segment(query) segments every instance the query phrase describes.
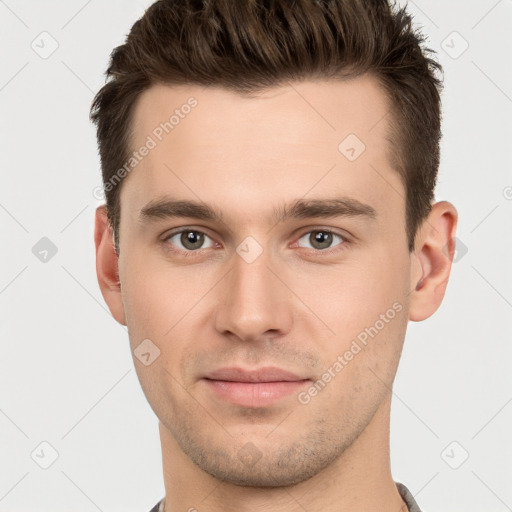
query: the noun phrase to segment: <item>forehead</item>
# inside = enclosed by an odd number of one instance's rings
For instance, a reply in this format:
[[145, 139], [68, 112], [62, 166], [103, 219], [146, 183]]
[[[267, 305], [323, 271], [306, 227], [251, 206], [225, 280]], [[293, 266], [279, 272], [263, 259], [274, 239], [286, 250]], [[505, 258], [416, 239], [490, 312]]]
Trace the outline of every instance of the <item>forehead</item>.
[[[267, 142], [275, 148], [282, 144], [304, 142], [306, 138], [316, 145], [323, 143], [330, 146], [344, 133], [354, 133], [371, 146], [378, 144], [387, 124], [388, 119], [383, 119], [389, 111], [389, 102], [382, 89], [371, 75], [366, 75], [350, 80], [307, 80], [274, 87], [248, 95], [234, 92], [219, 86], [181, 85], [154, 85], [141, 94], [134, 108], [133, 125], [133, 142], [135, 146], [144, 142], [145, 137], [157, 130], [160, 125], [170, 121], [172, 127], [168, 132], [164, 130], [163, 136], [172, 134], [174, 139], [193, 137], [203, 144], [231, 138]], [[183, 122], [190, 117], [192, 122]], [[196, 105], [189, 108], [191, 101]], [[277, 140], [272, 136], [281, 135]]]
[[224, 210], [255, 212], [264, 208], [274, 209], [287, 201], [306, 196], [312, 198], [336, 191], [380, 208], [393, 208], [404, 211], [404, 192], [398, 174], [390, 167], [388, 134], [389, 124], [389, 102], [378, 83], [369, 75], [346, 81], [316, 80], [294, 82], [249, 95], [238, 94], [221, 87], [155, 85], [141, 94], [134, 108], [131, 149], [136, 152], [145, 146], [150, 147], [126, 178], [121, 191], [121, 210], [139, 212], [147, 202], [165, 194], [212, 203]]

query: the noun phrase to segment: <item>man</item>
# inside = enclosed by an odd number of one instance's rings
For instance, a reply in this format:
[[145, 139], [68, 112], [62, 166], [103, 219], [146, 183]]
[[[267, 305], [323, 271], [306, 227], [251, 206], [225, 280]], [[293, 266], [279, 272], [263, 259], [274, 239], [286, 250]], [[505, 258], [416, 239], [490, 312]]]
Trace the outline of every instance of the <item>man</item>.
[[420, 321], [432, 316], [443, 299], [453, 259], [457, 212], [451, 202], [433, 202], [439, 158], [441, 82], [434, 73], [441, 67], [427, 56], [406, 12], [389, 7], [386, 1], [322, 0], [159, 0], [134, 25], [125, 43], [112, 52], [107, 82], [95, 98], [91, 117], [96, 123], [107, 203], [96, 211], [97, 275], [103, 296], [116, 320], [127, 327], [137, 375], [159, 423], [166, 494], [153, 511], [370, 511], [391, 512], [420, 510], [406, 487], [392, 479], [389, 458], [389, 423], [392, 386], [409, 320]]

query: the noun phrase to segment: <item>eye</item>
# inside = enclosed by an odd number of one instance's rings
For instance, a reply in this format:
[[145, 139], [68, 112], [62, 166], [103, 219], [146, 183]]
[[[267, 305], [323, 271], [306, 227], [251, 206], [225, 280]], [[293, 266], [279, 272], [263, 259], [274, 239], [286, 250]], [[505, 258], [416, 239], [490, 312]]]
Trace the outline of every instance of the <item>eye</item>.
[[[204, 233], [196, 230], [187, 229], [174, 233], [172, 233], [165, 238], [164, 241], [178, 247], [178, 249], [183, 250], [188, 252], [206, 248], [210, 248], [214, 246], [214, 241]], [[206, 239], [210, 241], [208, 245], [204, 245]]]
[[332, 248], [333, 241], [337, 239], [341, 242], [335, 245], [341, 245], [342, 242], [344, 242], [344, 238], [340, 235], [326, 229], [321, 229], [317, 230], [311, 231], [304, 235], [298, 240], [299, 246], [301, 241], [305, 242], [310, 244], [310, 248], [317, 250], [324, 250]]

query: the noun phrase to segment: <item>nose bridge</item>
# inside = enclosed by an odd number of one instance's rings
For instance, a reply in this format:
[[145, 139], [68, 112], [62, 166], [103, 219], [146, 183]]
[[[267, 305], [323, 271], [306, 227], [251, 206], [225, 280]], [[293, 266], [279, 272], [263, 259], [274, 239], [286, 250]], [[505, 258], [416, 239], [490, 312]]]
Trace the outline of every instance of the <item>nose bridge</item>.
[[226, 277], [220, 291], [222, 297], [220, 305], [216, 315], [216, 327], [219, 332], [224, 333], [231, 332], [241, 339], [251, 341], [256, 340], [269, 331], [278, 331], [282, 333], [290, 329], [292, 316], [291, 312], [290, 295], [286, 288], [274, 274], [271, 255], [269, 251], [258, 251], [249, 245], [240, 244], [233, 258], [231, 271]]

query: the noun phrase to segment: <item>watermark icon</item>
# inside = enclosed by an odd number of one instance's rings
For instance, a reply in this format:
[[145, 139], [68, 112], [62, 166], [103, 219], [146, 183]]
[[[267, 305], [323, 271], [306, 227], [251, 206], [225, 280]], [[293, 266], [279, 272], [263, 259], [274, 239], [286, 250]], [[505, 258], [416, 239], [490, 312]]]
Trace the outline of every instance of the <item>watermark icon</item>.
[[141, 363], [146, 366], [150, 366], [160, 355], [160, 350], [155, 343], [154, 343], [149, 339], [144, 339], [134, 350], [134, 354]]
[[503, 190], [503, 194], [504, 198], [508, 200], [512, 200], [512, 186], [506, 186]]
[[31, 457], [34, 461], [39, 466], [43, 469], [47, 469], [58, 459], [59, 455], [58, 451], [47, 441], [42, 441], [31, 453]]
[[440, 455], [443, 461], [451, 468], [455, 470], [461, 467], [466, 461], [469, 457], [469, 452], [457, 441], [452, 441], [448, 446], [444, 448]]
[[32, 252], [42, 263], [46, 263], [50, 261], [55, 255], [58, 251], [57, 247], [50, 239], [46, 237], [42, 237], [32, 248]]
[[468, 252], [468, 248], [459, 238], [455, 237], [443, 247], [443, 253], [448, 257], [450, 257], [450, 245], [454, 243], [453, 263], [456, 263], [462, 259]]
[[251, 467], [255, 465], [262, 457], [262, 452], [251, 442], [247, 442], [237, 453], [238, 456], [245, 466]]
[[351, 133], [338, 145], [338, 149], [350, 162], [354, 161], [365, 151], [366, 147], [364, 143], [353, 133]]
[[366, 328], [357, 335], [356, 339], [352, 340], [350, 348], [338, 356], [335, 362], [322, 374], [321, 378], [317, 379], [308, 389], [299, 393], [297, 397], [299, 402], [304, 405], [309, 404], [312, 398], [318, 395], [349, 363], [358, 354], [368, 345], [369, 337], [373, 339], [389, 322], [395, 318], [396, 314], [402, 311], [403, 307], [401, 303], [396, 300], [392, 305], [384, 314], [380, 314], [378, 320], [371, 326]]
[[441, 47], [445, 52], [449, 56], [454, 60], [459, 58], [468, 48], [469, 44], [465, 38], [457, 31], [452, 31], [441, 43]]
[[236, 251], [239, 255], [246, 263], [250, 264], [256, 260], [263, 252], [263, 247], [258, 243], [256, 239], [251, 236], [248, 236], [237, 246]]
[[43, 31], [37, 36], [34, 39], [31, 43], [31, 47], [33, 51], [39, 55], [42, 59], [47, 59], [58, 49], [59, 45], [58, 41], [47, 31]]

